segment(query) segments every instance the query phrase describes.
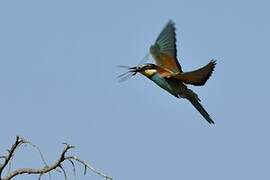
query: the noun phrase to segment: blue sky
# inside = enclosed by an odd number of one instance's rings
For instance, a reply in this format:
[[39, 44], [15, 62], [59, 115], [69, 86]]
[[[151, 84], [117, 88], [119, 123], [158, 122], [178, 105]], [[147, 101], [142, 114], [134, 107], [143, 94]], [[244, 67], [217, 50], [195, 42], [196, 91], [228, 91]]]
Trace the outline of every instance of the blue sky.
[[[270, 124], [268, 110], [269, 93], [270, 89], [268, 76], [270, 31], [269, 18], [269, 2], [265, 1], [248, 2], [244, 1], [142, 1], [61, 1], [0, 1], [0, 113], [1, 129], [0, 133], [1, 153], [10, 146], [18, 134], [32, 141], [41, 148], [47, 160], [51, 162], [56, 159], [62, 148], [62, 142], [67, 142], [76, 146], [74, 153], [92, 164], [97, 168], [118, 180], [153, 179], [159, 180], [168, 179], [184, 179], [188, 180], [203, 179], [213, 180], [242, 179], [250, 180], [257, 179], [269, 179]], [[124, 83], [118, 83], [116, 76], [123, 72], [117, 65], [135, 65], [143, 58], [161, 30], [170, 18], [176, 23], [178, 56], [184, 70], [191, 70], [206, 64], [212, 58], [217, 59], [217, 69], [204, 87], [192, 87], [200, 96], [205, 107], [217, 123], [211, 127], [187, 101], [174, 98], [144, 77], [138, 76]], [[13, 167], [32, 166], [42, 165], [38, 154], [28, 146], [18, 152]], [[85, 177], [78, 171], [78, 179], [102, 179], [90, 173]], [[52, 179], [61, 179], [61, 175], [55, 173]], [[18, 179], [37, 179], [25, 176]]]

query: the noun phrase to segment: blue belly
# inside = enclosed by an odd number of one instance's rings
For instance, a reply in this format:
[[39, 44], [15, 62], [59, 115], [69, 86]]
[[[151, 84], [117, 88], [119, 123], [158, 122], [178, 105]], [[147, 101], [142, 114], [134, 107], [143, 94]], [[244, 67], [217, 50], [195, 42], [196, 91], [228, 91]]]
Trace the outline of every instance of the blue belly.
[[170, 93], [175, 96], [178, 97], [178, 93], [175, 91], [173, 87], [175, 87], [171, 85], [170, 82], [169, 82], [164, 78], [162, 77], [157, 73], [150, 77], [151, 80], [157, 84], [157, 85]]

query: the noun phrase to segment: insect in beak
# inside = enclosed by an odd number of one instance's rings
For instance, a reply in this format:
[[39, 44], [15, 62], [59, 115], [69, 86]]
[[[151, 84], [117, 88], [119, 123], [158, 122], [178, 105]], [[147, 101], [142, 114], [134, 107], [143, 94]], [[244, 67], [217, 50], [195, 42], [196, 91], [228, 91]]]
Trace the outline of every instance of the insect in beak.
[[121, 78], [119, 80], [119, 82], [121, 82], [125, 81], [129, 79], [133, 76], [135, 76], [139, 71], [140, 73], [140, 70], [141, 68], [137, 66], [132, 67], [126, 66], [119, 66], [117, 67], [124, 68], [128, 69], [128, 71], [118, 76], [117, 78]]

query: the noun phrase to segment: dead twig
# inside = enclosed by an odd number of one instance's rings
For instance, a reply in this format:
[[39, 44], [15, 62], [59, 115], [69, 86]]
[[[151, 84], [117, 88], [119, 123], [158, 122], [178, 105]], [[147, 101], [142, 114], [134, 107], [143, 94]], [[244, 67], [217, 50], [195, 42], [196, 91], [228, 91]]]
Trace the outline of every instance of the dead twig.
[[[76, 175], [76, 169], [74, 161], [75, 162], [76, 162], [83, 165], [84, 167], [84, 174], [86, 174], [86, 170], [88, 169], [107, 180], [112, 180], [112, 177], [106, 175], [97, 170], [92, 166], [79, 158], [75, 156], [66, 156], [66, 153], [71, 149], [75, 148], [74, 146], [64, 143], [65, 146], [61, 153], [59, 158], [56, 162], [51, 165], [47, 165], [45, 161], [45, 159], [40, 150], [36, 145], [34, 145], [30, 142], [23, 139], [18, 136], [17, 135], [15, 143], [12, 146], [8, 152], [6, 156], [0, 156], [0, 158], [4, 159], [4, 161], [0, 166], [0, 180], [9, 180], [19, 175], [26, 174], [34, 174], [39, 175], [39, 180], [45, 174], [52, 172], [54, 170], [58, 171], [63, 173], [65, 180], [69, 178], [68, 177], [63, 165], [65, 161], [69, 161], [71, 164], [73, 168], [73, 172], [74, 178]], [[3, 171], [10, 162], [12, 158], [15, 154], [16, 149], [19, 149], [17, 148], [23, 144], [30, 144], [30, 145], [38, 150], [44, 163], [44, 167], [38, 168], [20, 168], [8, 173], [6, 176], [2, 177], [2, 173]]]

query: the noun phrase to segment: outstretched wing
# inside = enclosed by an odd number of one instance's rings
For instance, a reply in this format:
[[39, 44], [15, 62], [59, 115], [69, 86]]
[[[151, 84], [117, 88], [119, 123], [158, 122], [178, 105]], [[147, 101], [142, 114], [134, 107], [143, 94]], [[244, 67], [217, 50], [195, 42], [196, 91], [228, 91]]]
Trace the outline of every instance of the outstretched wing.
[[193, 85], [200, 86], [204, 85], [209, 78], [212, 74], [214, 70], [216, 63], [216, 61], [215, 60], [211, 60], [208, 64], [201, 68], [194, 71], [187, 72], [176, 75], [173, 77], [187, 84], [191, 84]]
[[180, 65], [177, 59], [176, 39], [175, 28], [174, 23], [170, 20], [160, 33], [154, 45], [151, 46], [150, 51], [153, 57], [157, 64], [158, 65], [173, 72], [173, 73], [177, 73], [182, 72], [181, 66]]

